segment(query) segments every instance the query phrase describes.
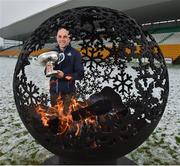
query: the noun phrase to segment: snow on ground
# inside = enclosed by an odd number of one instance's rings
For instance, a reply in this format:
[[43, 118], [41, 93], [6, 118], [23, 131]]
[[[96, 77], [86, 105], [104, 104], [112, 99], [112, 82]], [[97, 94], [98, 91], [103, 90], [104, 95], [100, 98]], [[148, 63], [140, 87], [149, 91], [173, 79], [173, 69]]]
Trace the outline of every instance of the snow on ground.
[[[19, 164], [40, 164], [46, 159], [53, 155], [34, 140], [34, 139], [28, 132], [22, 123], [15, 106], [14, 101], [12, 87], [12, 80], [15, 64], [18, 59], [8, 58], [0, 58], [0, 84], [1, 82], [0, 91], [0, 112], [1, 110], [0, 119], [0, 165]], [[133, 160], [138, 164], [169, 164], [173, 164], [180, 165], [180, 158], [177, 156], [180, 156], [180, 76], [180, 66], [169, 66], [168, 69], [169, 73], [170, 85], [170, 91], [167, 106], [160, 122], [157, 127], [148, 139], [140, 146], [135, 150], [128, 154], [127, 157]]]

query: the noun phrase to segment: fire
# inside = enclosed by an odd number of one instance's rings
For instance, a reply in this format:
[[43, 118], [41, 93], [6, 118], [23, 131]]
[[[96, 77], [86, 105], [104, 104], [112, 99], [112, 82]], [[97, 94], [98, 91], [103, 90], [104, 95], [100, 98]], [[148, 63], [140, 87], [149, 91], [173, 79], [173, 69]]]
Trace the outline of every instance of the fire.
[[52, 118], [56, 118], [56, 121], [58, 118], [58, 124], [57, 135], [63, 135], [67, 133], [69, 131], [73, 131], [75, 136], [79, 136], [81, 132], [81, 127], [83, 123], [88, 125], [89, 124], [93, 125], [96, 121], [96, 117], [94, 116], [93, 115], [87, 118], [78, 120], [78, 121], [73, 120], [72, 112], [75, 112], [80, 109], [87, 107], [89, 105], [85, 102], [77, 101], [75, 97], [73, 96], [70, 103], [68, 111], [69, 112], [65, 114], [64, 111], [64, 107], [62, 99], [60, 95], [57, 100], [57, 105], [56, 105], [53, 107], [44, 108], [40, 103], [36, 108], [36, 113], [41, 117], [41, 121], [44, 126], [46, 127], [50, 127], [50, 122]]
[[47, 116], [46, 117], [46, 113], [45, 113], [43, 108], [39, 105], [38, 106], [36, 110], [37, 112], [41, 117], [41, 120], [44, 126], [48, 126], [48, 120], [49, 120]]

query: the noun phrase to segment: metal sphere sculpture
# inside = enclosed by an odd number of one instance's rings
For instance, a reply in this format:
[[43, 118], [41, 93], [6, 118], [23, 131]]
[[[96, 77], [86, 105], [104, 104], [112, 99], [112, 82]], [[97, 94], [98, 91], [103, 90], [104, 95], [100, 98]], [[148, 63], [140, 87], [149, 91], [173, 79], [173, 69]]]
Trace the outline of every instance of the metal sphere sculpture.
[[[167, 101], [169, 89], [168, 74], [164, 59], [158, 45], [152, 36], [147, 32], [133, 19], [121, 12], [107, 8], [97, 7], [80, 7], [61, 12], [53, 16], [39, 26], [25, 43], [18, 59], [14, 74], [13, 86], [15, 102], [20, 116], [23, 122], [33, 137], [42, 145], [50, 151], [58, 155], [75, 159], [87, 159], [113, 159], [125, 155], [139, 146], [150, 135], [157, 125], [164, 111]], [[47, 114], [49, 98], [47, 93], [43, 92], [42, 88], [36, 85], [36, 80], [32, 80], [26, 76], [26, 69], [31, 63], [30, 56], [32, 52], [44, 49], [46, 43], [53, 43], [57, 29], [62, 25], [68, 27], [72, 35], [72, 42], [77, 49], [81, 52], [85, 71], [85, 77], [80, 81], [76, 82], [77, 92], [77, 100], [85, 101], [91, 98], [91, 104], [88, 108], [84, 108], [71, 112], [71, 117], [73, 117], [70, 122], [56, 116], [53, 120], [45, 115]], [[42, 109], [37, 110], [40, 105]], [[43, 117], [46, 123], [43, 123]], [[98, 107], [95, 106], [98, 102]]]

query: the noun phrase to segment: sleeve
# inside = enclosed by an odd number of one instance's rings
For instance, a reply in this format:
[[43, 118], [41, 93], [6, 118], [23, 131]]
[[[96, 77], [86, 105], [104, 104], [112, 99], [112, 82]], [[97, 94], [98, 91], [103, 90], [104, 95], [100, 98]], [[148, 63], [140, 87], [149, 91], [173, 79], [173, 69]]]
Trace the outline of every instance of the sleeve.
[[81, 80], [84, 76], [84, 67], [83, 67], [81, 54], [78, 52], [73, 56], [75, 56], [74, 59], [73, 70], [74, 68], [73, 73], [67, 74], [64, 75], [64, 78], [68, 80]]

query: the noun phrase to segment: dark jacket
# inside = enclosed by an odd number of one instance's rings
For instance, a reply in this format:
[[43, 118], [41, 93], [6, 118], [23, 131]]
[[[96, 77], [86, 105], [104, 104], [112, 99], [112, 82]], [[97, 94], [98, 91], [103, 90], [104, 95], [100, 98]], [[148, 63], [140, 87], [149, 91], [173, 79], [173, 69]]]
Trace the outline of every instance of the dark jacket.
[[[81, 58], [81, 54], [76, 50], [69, 45], [69, 47], [68, 45], [64, 51], [65, 56], [65, 60], [60, 63], [55, 63], [54, 68], [54, 70], [62, 70], [60, 71], [64, 72], [64, 77], [60, 79], [59, 79], [55, 77], [51, 77], [50, 82], [50, 92], [53, 93], [68, 93], [75, 92], [75, 80], [81, 80], [84, 75], [84, 70]], [[56, 47], [53, 51], [58, 51], [56, 52], [61, 53], [62, 51], [58, 48], [60, 47]], [[67, 76], [71, 76], [72, 78], [71, 80], [67, 80], [66, 77]]]

